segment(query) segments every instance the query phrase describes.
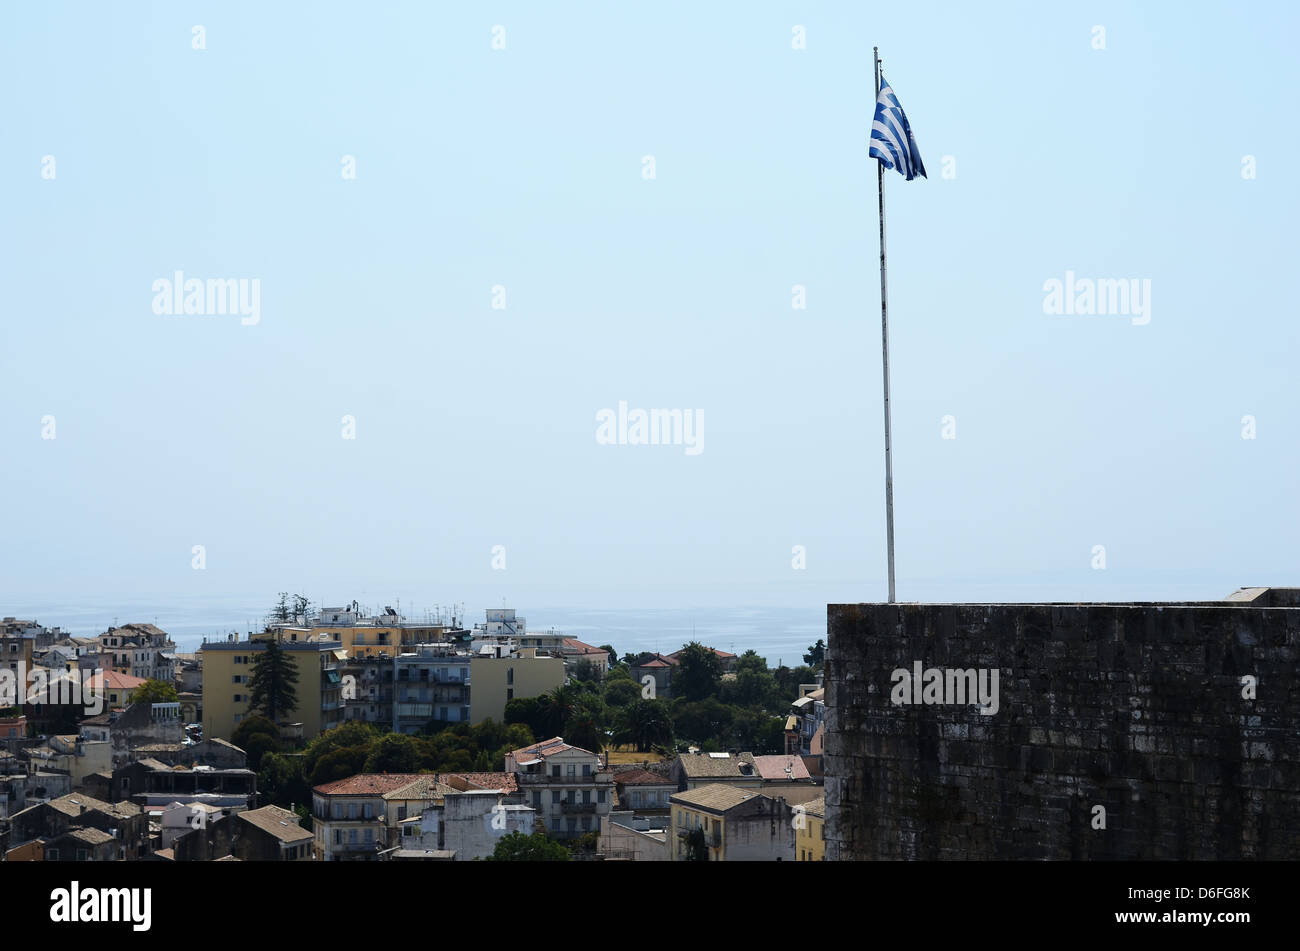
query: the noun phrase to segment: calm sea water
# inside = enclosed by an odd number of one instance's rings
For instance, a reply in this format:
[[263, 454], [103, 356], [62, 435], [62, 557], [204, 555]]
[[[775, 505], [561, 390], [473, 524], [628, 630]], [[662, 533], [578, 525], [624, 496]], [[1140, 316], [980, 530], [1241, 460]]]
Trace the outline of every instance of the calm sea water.
[[[673, 652], [692, 639], [738, 654], [753, 648], [772, 665], [798, 665], [810, 644], [825, 636], [826, 603], [795, 607], [596, 609], [575, 607], [537, 608], [516, 604], [517, 612], [526, 618], [528, 630], [541, 631], [553, 628], [593, 645], [611, 644], [620, 654], [647, 651]], [[104, 632], [109, 626], [136, 622], [153, 623], [170, 633], [182, 652], [192, 651], [206, 639], [225, 639], [232, 631], [242, 635], [259, 626], [269, 606], [255, 600], [234, 598], [151, 600], [126, 598], [118, 602], [94, 599], [53, 603], [5, 601], [0, 609], [4, 615], [36, 620], [48, 626], [59, 626], [77, 636], [92, 636]], [[467, 606], [467, 625], [484, 619], [484, 610]]]

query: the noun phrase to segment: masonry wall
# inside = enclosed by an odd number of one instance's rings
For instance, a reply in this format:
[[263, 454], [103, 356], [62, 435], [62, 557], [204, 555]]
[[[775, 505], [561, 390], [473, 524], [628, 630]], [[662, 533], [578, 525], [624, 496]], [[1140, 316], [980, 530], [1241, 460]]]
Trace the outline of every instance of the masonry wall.
[[[1209, 605], [832, 605], [828, 607], [826, 779], [826, 859], [1300, 859], [1300, 681], [1297, 675], [1300, 609], [1221, 604]], [[999, 711], [983, 717], [976, 706], [891, 704], [892, 671], [919, 660], [928, 668], [999, 668]], [[1256, 699], [1242, 699], [1244, 675], [1257, 677]], [[1105, 809], [1105, 828], [1095, 828], [1097, 805]]]

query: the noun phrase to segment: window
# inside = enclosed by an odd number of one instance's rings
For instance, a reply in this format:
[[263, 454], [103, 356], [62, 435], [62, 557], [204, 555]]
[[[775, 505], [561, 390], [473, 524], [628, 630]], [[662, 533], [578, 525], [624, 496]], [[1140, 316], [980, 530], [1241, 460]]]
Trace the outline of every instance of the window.
[[372, 813], [372, 804], [368, 802], [363, 805], [363, 818], [367, 820], [373, 818]]
[[571, 816], [566, 819], [566, 830], [568, 834], [573, 835], [576, 831], [576, 818]]
[[551, 792], [552, 798], [551, 800], [552, 804], [556, 804], [560, 803], [561, 799], [561, 795], [560, 791], [556, 790]]
[[603, 789], [598, 790], [598, 802], [603, 804], [607, 801], [606, 799], [607, 791]]
[[589, 816], [582, 816], [581, 819], [581, 827], [584, 832], [590, 830], [591, 826], [591, 821]]
[[88, 850], [82, 849], [76, 849], [76, 861], [81, 862], [89, 861], [89, 854]]
[[582, 769], [582, 777], [589, 777], [591, 774], [591, 768], [590, 764], [583, 764]]
[[354, 802], [350, 802], [347, 807], [348, 819], [355, 819], [357, 815], [357, 804]]
[[514, 699], [514, 690], [511, 686], [511, 688], [507, 688], [507, 701]]
[[334, 831], [334, 844], [338, 845], [342, 845], [342, 830], [336, 829]]
[[44, 855], [46, 861], [59, 861], [59, 849], [46, 849]]
[[372, 828], [365, 829], [364, 840], [367, 845], [373, 844], [374, 837]]
[[[514, 685], [514, 671], [513, 667], [507, 668], [507, 685]], [[510, 691], [511, 695], [514, 691]]]
[[534, 808], [540, 808], [542, 804], [541, 791], [533, 791], [533, 804]]
[[357, 845], [357, 829], [348, 829], [348, 845]]
[[591, 790], [583, 790], [583, 804], [591, 804]]

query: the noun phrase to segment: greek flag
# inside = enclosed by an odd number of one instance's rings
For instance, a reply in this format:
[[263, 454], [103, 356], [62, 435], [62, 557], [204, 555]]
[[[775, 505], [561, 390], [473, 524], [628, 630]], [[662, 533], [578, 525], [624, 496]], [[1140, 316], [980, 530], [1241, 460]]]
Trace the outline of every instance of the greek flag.
[[909, 182], [918, 175], [927, 177], [917, 144], [906, 116], [891, 88], [882, 75], [871, 134], [870, 157], [879, 159], [885, 168], [897, 170]]

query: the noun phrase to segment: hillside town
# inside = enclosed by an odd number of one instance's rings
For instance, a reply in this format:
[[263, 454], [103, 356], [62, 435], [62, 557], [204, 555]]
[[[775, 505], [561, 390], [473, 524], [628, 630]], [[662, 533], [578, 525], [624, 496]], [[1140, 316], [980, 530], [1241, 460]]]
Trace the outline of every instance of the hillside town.
[[235, 861], [821, 861], [823, 846], [824, 643], [812, 644], [802, 666], [771, 669], [753, 650], [738, 655], [693, 641], [673, 653], [624, 654], [554, 631], [535, 631], [511, 608], [486, 609], [484, 620], [466, 627], [458, 616], [409, 620], [391, 607], [372, 612], [356, 603], [315, 609], [306, 598], [282, 595], [259, 632], [206, 639], [186, 653], [156, 624], [128, 623], [89, 637], [7, 616], [0, 627], [0, 859], [10, 862]]

